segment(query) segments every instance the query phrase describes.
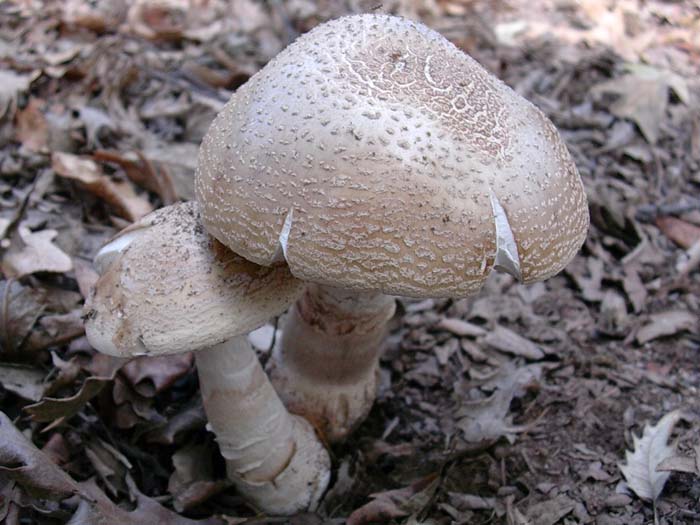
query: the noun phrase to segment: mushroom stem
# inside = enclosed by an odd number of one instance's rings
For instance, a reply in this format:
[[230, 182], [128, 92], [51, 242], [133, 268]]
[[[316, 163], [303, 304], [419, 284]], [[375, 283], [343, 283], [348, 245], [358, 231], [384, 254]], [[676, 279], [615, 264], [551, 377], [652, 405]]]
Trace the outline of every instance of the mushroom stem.
[[285, 320], [281, 340], [270, 361], [270, 377], [284, 403], [291, 412], [302, 416], [313, 423], [329, 441], [340, 441], [367, 417], [376, 396], [378, 383], [378, 364], [387, 323], [394, 313], [395, 305], [394, 299], [384, 294], [355, 292], [309, 283], [303, 295], [290, 310]]
[[278, 396], [245, 337], [236, 337], [228, 341], [196, 353], [196, 360], [205, 410], [211, 427], [214, 432], [222, 454], [226, 461], [228, 475], [240, 492], [265, 511], [272, 514], [289, 514], [316, 507], [328, 483], [330, 475], [330, 464], [328, 456], [309, 423], [298, 416], [290, 415]]

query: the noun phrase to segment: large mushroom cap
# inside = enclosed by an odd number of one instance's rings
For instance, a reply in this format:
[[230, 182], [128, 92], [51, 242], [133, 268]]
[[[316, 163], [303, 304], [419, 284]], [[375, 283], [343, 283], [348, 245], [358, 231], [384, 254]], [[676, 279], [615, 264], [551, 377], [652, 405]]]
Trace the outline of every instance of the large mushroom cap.
[[204, 349], [250, 331], [286, 309], [301, 293], [302, 283], [291, 276], [286, 266], [260, 267], [235, 254], [207, 234], [202, 225], [198, 207], [194, 202], [165, 207], [149, 215], [124, 230], [98, 253], [95, 263], [101, 275], [85, 306], [86, 332], [89, 341], [100, 352], [118, 356], [157, 355]]
[[356, 290], [375, 290], [409, 296], [463, 296], [477, 291], [493, 267], [506, 270], [525, 282], [544, 279], [560, 271], [580, 248], [589, 225], [586, 198], [576, 167], [552, 123], [538, 110], [437, 33], [420, 24], [399, 18], [375, 14], [346, 17], [321, 25], [298, 39], [238, 90], [213, 123], [200, 149], [196, 188], [207, 230], [231, 249], [256, 263], [267, 265], [284, 258], [296, 278]]

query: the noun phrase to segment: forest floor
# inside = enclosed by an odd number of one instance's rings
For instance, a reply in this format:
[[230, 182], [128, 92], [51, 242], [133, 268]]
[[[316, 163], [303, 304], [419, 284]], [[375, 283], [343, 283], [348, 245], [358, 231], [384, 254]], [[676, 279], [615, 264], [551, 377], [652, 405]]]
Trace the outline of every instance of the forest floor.
[[[42, 524], [242, 523], [348, 524], [374, 523], [441, 524], [700, 524], [700, 8], [695, 1], [521, 0], [252, 1], [190, 0], [198, 9], [182, 10], [188, 0], [154, 2], [25, 0], [0, 5], [0, 410], [0, 522]], [[96, 354], [85, 339], [81, 315], [83, 300], [97, 277], [90, 263], [98, 248], [117, 231], [158, 206], [193, 197], [192, 182], [198, 144], [214, 116], [233, 91], [292, 40], [322, 21], [347, 13], [369, 11], [402, 14], [438, 30], [541, 109], [558, 126], [580, 170], [588, 194], [592, 225], [583, 250], [562, 274], [543, 283], [523, 287], [506, 275], [495, 275], [477, 296], [458, 300], [400, 300], [382, 362], [380, 395], [367, 420], [346, 443], [332, 447], [333, 483], [317, 512], [287, 519], [265, 517], [246, 504], [224, 480], [223, 466], [205, 422], [192, 355], [121, 361]], [[619, 465], [636, 461], [649, 472], [651, 490], [663, 490], [654, 501], [640, 497], [644, 487], [630, 487]], [[671, 431], [666, 485], [653, 457], [638, 450], [653, 438], [662, 446]], [[264, 359], [273, 328], [257, 331], [252, 338]]]

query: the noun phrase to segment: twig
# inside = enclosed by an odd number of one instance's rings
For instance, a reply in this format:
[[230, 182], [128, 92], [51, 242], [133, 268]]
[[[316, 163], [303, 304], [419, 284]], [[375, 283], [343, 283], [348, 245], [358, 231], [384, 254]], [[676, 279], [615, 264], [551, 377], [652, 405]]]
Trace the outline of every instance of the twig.
[[[17, 210], [7, 226], [5, 232], [5, 237], [9, 239], [24, 215], [29, 203], [30, 198], [35, 190], [39, 175], [37, 175], [32, 181]], [[1, 244], [0, 246], [0, 254], [4, 251]]]
[[2, 330], [0, 330], [0, 350], [5, 349], [9, 352], [9, 335], [8, 324], [9, 302], [9, 297], [11, 288], [15, 281], [12, 277], [6, 281], [0, 309], [0, 321], [2, 324]]

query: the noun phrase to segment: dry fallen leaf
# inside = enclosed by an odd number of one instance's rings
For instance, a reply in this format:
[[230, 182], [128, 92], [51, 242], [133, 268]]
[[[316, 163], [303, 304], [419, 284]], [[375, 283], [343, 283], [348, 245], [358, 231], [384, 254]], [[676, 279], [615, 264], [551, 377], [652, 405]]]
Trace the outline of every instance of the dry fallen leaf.
[[110, 116], [104, 111], [98, 108], [87, 106], [82, 106], [77, 109], [80, 121], [84, 125], [87, 142], [88, 147], [100, 146], [100, 135], [103, 131], [114, 132], [118, 130], [118, 126]]
[[592, 89], [592, 93], [607, 93], [620, 96], [610, 107], [610, 111], [618, 117], [632, 120], [638, 125], [642, 133], [650, 144], [655, 144], [658, 138], [660, 126], [664, 120], [669, 98], [669, 90], [673, 90], [682, 102], [686, 103], [690, 100], [689, 90], [685, 79], [675, 73], [640, 64], [628, 64], [624, 75], [597, 85]]
[[154, 357], [146, 356], [138, 357], [128, 362], [122, 369], [122, 373], [138, 393], [145, 397], [152, 397], [160, 393], [168, 388], [191, 369], [194, 362], [193, 353], [186, 353], [182, 354], [158, 356]]
[[560, 494], [552, 499], [534, 504], [528, 508], [526, 514], [533, 525], [554, 525], [560, 521], [565, 516], [573, 511], [575, 507], [575, 501], [566, 495]]
[[0, 359], [7, 360], [18, 351], [29, 334], [31, 330], [42, 314], [44, 309], [43, 300], [43, 294], [33, 288], [24, 286], [16, 281], [11, 280], [7, 281], [0, 281]]
[[666, 216], [668, 217], [657, 217], [656, 224], [665, 235], [681, 247], [686, 249], [691, 247], [695, 243], [700, 241], [700, 227], [690, 223], [674, 217]]
[[82, 319], [82, 309], [78, 308], [64, 314], [50, 314], [43, 316], [35, 326], [35, 328], [29, 335], [22, 349], [31, 353], [35, 353], [50, 348], [50, 347], [68, 343], [84, 334], [84, 323]]
[[405, 517], [419, 510], [427, 503], [439, 484], [439, 480], [436, 475], [431, 475], [413, 483], [408, 487], [377, 493], [371, 495], [372, 501], [354, 511], [347, 520], [347, 525], [358, 525], [374, 523], [386, 523], [395, 518]]
[[38, 498], [61, 499], [77, 493], [81, 492], [76, 482], [49, 459], [44, 453], [40, 451], [13, 425], [11, 421], [4, 413], [0, 411], [0, 474], [16, 481], [28, 493]]
[[12, 223], [13, 222], [9, 219], [0, 217], [0, 240], [3, 240], [5, 237], [9, 228]]
[[146, 440], [151, 443], [171, 445], [180, 435], [192, 430], [203, 428], [207, 422], [200, 396], [195, 396], [177, 412], [171, 415], [165, 423], [146, 434]]
[[499, 372], [496, 384], [498, 388], [489, 396], [483, 399], [463, 401], [456, 414], [459, 418], [455, 425], [461, 430], [463, 439], [471, 443], [479, 443], [495, 441], [504, 435], [512, 444], [515, 434], [532, 428], [533, 424], [521, 425], [512, 425], [512, 418], [508, 415], [511, 402], [522, 387], [533, 379], [533, 372], [526, 367], [516, 369], [506, 364]]
[[700, 445], [697, 445], [694, 450], [695, 457], [675, 455], [667, 458], [660, 463], [657, 468], [657, 471], [670, 471], [683, 472], [700, 476]]
[[95, 285], [99, 278], [99, 274], [95, 270], [91, 263], [79, 258], [75, 258], [73, 261], [76, 279], [81, 294], [85, 299], [89, 296], [91, 288]]
[[97, 485], [93, 479], [80, 484], [80, 488], [89, 496], [81, 500], [77, 510], [67, 525], [126, 525], [160, 524], [179, 525], [221, 525], [221, 520], [214, 518], [203, 520], [193, 520], [180, 516], [139, 492], [131, 481], [130, 492], [134, 494], [137, 504], [136, 508], [132, 511], [128, 512], [114, 504]]
[[8, 112], [11, 116], [15, 109], [17, 104], [17, 98], [19, 94], [27, 91], [34, 80], [40, 75], [40, 71], [36, 71], [26, 75], [19, 75], [11, 71], [2, 69], [0, 72], [0, 118], [4, 117]]
[[167, 170], [157, 163], [152, 162], [143, 155], [138, 153], [123, 155], [118, 152], [100, 150], [94, 153], [95, 160], [114, 163], [120, 166], [131, 181], [143, 188], [158, 194], [164, 205], [169, 205], [177, 201], [177, 197], [173, 183]]
[[145, 197], [137, 195], [129, 182], [116, 182], [104, 175], [98, 165], [93, 160], [62, 152], [54, 152], [52, 156], [52, 166], [55, 172], [62, 176], [82, 183], [86, 189], [109, 204], [120, 216], [132, 222], [137, 220], [152, 211], [153, 207]]
[[49, 133], [47, 121], [42, 110], [44, 103], [38, 99], [32, 98], [25, 108], [18, 112], [16, 119], [16, 138], [26, 148], [32, 151], [46, 151], [49, 140]]
[[216, 480], [212, 468], [212, 459], [216, 453], [208, 442], [188, 445], [176, 451], [172, 457], [174, 471], [170, 477], [168, 484], [168, 490], [174, 497], [173, 506], [179, 513], [205, 501], [227, 487], [230, 483], [226, 480]]
[[113, 380], [113, 377], [101, 377], [91, 376], [86, 379], [78, 393], [72, 396], [65, 398], [44, 398], [38, 403], [26, 406], [25, 410], [31, 415], [33, 420], [40, 422], [54, 422], [69, 418], [76, 414], [110, 382]]
[[459, 337], [475, 337], [484, 335], [487, 333], [485, 329], [478, 325], [456, 318], [442, 318], [435, 327], [438, 329], [447, 331]]
[[182, 32], [184, 31], [186, 3], [179, 0], [160, 0], [156, 1], [140, 0], [133, 3], [128, 10], [127, 19], [128, 29], [134, 34], [146, 39], [153, 40], [176, 41], [182, 38]]
[[132, 512], [128, 512], [115, 505], [93, 481], [77, 483], [50, 459], [48, 455], [38, 449], [16, 428], [5, 414], [0, 411], [0, 475], [15, 481], [33, 497], [60, 500], [78, 493], [82, 496], [77, 510], [69, 522], [72, 525], [93, 525], [97, 523], [104, 525], [141, 525], [145, 523], [167, 523], [173, 525], [208, 525], [221, 524], [221, 520], [213, 519], [197, 521], [182, 517], [142, 494], [138, 490], [128, 478], [129, 490], [135, 497], [138, 506]]
[[62, 18], [64, 23], [87, 28], [97, 32], [105, 32], [109, 30], [115, 30], [120, 22], [125, 18], [127, 5], [124, 0], [110, 1], [85, 2], [84, 0], [65, 0], [62, 4]]
[[641, 439], [633, 435], [634, 445], [634, 451], [626, 451], [626, 463], [618, 465], [632, 491], [640, 498], [646, 500], [656, 501], [662, 491], [670, 473], [656, 470], [660, 463], [674, 454], [676, 445], [667, 445], [670, 435], [674, 427], [685, 416], [679, 410], [675, 410], [661, 418], [655, 426], [645, 425]]
[[639, 329], [636, 335], [636, 339], [639, 344], [643, 344], [660, 337], [673, 335], [681, 331], [697, 329], [698, 325], [698, 321], [697, 316], [690, 312], [685, 310], [672, 310], [651, 315], [645, 325]]
[[8, 276], [19, 278], [38, 272], [45, 272], [64, 273], [73, 269], [72, 259], [52, 242], [59, 233], [55, 230], [45, 230], [33, 232], [21, 223], [17, 231], [18, 237], [5, 255], [2, 262], [2, 269]]
[[494, 329], [488, 332], [484, 338], [484, 343], [491, 347], [503, 352], [524, 357], [531, 360], [539, 360], [543, 358], [545, 354], [541, 348], [530, 340], [523, 337], [511, 330], [501, 325], [496, 325]]
[[46, 373], [35, 368], [19, 365], [4, 363], [0, 363], [0, 384], [6, 390], [14, 393], [22, 398], [36, 402], [40, 400], [43, 394], [45, 388], [44, 379]]
[[176, 197], [183, 200], [194, 200], [194, 173], [196, 168], [198, 147], [196, 144], [183, 142], [179, 143], [164, 143], [151, 141], [143, 148], [143, 157], [153, 164], [157, 170], [165, 170], [169, 180], [168, 184], [172, 186]]

